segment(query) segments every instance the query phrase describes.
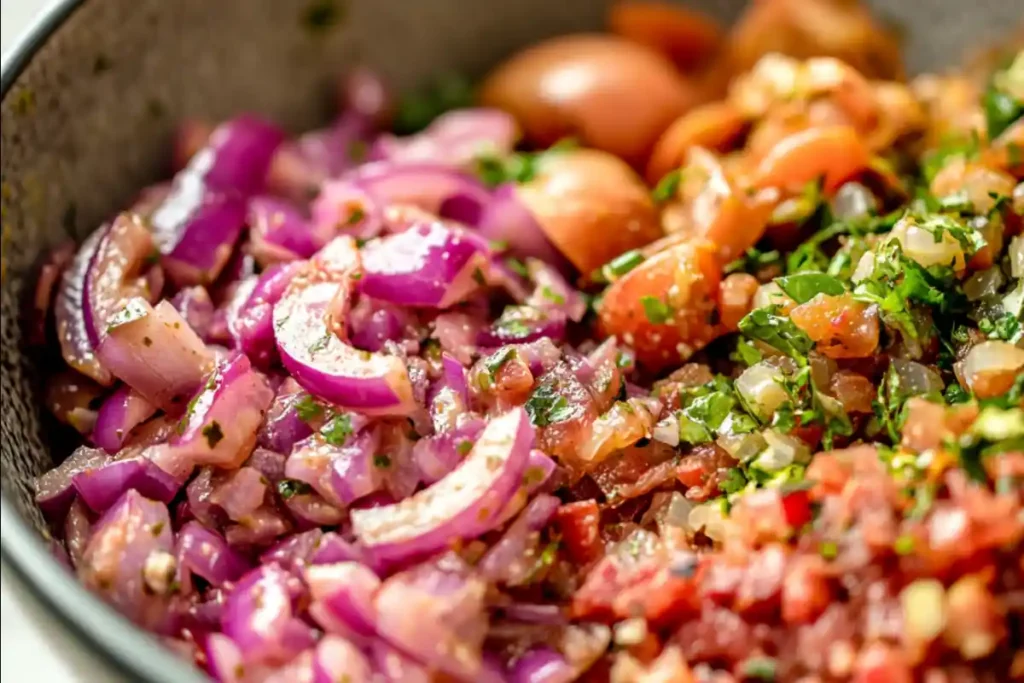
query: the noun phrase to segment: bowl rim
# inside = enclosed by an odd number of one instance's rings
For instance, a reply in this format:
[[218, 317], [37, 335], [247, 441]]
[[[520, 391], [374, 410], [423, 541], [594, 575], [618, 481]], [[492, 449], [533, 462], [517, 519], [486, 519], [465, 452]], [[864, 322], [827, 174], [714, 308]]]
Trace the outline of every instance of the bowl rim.
[[[150, 634], [132, 623], [82, 586], [70, 572], [58, 562], [42, 540], [14, 508], [6, 494], [0, 491], [0, 562], [15, 575], [16, 586], [24, 586], [46, 611], [102, 663], [128, 679], [153, 683], [177, 683], [203, 680], [197, 670], [158, 644]], [[0, 99], [6, 97], [38, 52], [86, 0], [52, 0], [17, 38], [0, 62]]]

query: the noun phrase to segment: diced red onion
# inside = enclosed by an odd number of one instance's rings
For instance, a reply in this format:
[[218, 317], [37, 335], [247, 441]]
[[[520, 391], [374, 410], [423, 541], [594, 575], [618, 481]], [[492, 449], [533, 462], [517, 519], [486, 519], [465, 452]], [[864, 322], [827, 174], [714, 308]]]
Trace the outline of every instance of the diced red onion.
[[463, 300], [473, 291], [479, 288], [481, 275], [489, 257], [477, 241], [468, 239], [462, 231], [450, 228], [439, 222], [431, 222], [416, 226], [398, 234], [387, 236], [366, 246], [362, 253], [364, 273], [359, 283], [361, 292], [376, 299], [402, 305], [433, 308], [447, 308]]
[[335, 532], [326, 532], [311, 557], [311, 564], [332, 564], [342, 562], [360, 562], [365, 564], [363, 551], [352, 543], [345, 540]]
[[468, 572], [449, 569], [438, 564], [429, 563], [416, 566], [392, 576], [381, 585], [375, 597], [376, 627], [381, 636], [395, 647], [422, 662], [459, 679], [469, 681], [489, 680], [482, 665], [482, 645], [487, 629], [487, 617], [484, 609], [485, 583]]
[[284, 477], [284, 473], [286, 458], [283, 454], [265, 448], [257, 447], [246, 461], [245, 464], [250, 467], [256, 469], [274, 485]]
[[564, 625], [568, 620], [562, 608], [555, 604], [545, 603], [529, 603], [516, 601], [502, 607], [502, 611], [507, 619], [522, 623], [552, 625]]
[[349, 681], [353, 683], [372, 680], [373, 674], [370, 662], [363, 652], [349, 641], [337, 635], [328, 634], [319, 641], [314, 654], [313, 673], [312, 683], [338, 683], [342, 681]]
[[209, 502], [221, 508], [232, 521], [243, 522], [263, 504], [269, 483], [256, 468], [242, 466], [238, 469], [225, 472], [219, 477], [209, 498]]
[[297, 522], [299, 528], [304, 528], [324, 526], [335, 526], [343, 522], [345, 514], [340, 508], [315, 492], [306, 492], [293, 495], [284, 500], [285, 507]]
[[349, 252], [350, 264], [340, 283], [323, 282], [292, 288], [274, 308], [274, 323], [277, 346], [285, 366], [300, 385], [311, 393], [338, 405], [374, 415], [384, 414], [403, 415], [415, 409], [409, 377], [404, 363], [399, 358], [359, 351], [347, 344], [330, 329], [325, 321], [326, 314], [340, 304], [334, 300], [338, 296], [344, 309], [350, 273], [359, 273], [358, 252], [350, 238], [338, 238], [345, 241], [343, 248]]
[[274, 125], [251, 115], [242, 115], [220, 125], [212, 132], [203, 149], [193, 156], [184, 172], [200, 177], [205, 185], [214, 190], [236, 192], [244, 196], [249, 196], [262, 192], [266, 183], [267, 173], [276, 151], [286, 137], [283, 131]]
[[438, 482], [396, 504], [367, 510], [353, 510], [352, 515], [353, 532], [371, 554], [380, 561], [394, 561], [442, 549], [455, 539], [470, 539], [490, 529], [496, 517], [519, 486], [534, 439], [533, 429], [525, 410], [517, 408], [492, 420], [483, 431], [470, 453], [458, 467]]
[[224, 468], [236, 467], [248, 457], [255, 443], [257, 432], [263, 416], [273, 397], [273, 393], [262, 376], [252, 368], [247, 358], [239, 354], [217, 368], [205, 386], [193, 397], [183, 421], [183, 425], [165, 446], [154, 446], [155, 452], [151, 457], [162, 467], [171, 472], [190, 471], [193, 465], [213, 465]]
[[536, 544], [537, 538], [534, 534], [544, 528], [559, 506], [561, 502], [553, 496], [540, 494], [529, 503], [520, 515], [509, 527], [501, 538], [488, 551], [481, 560], [478, 566], [481, 575], [491, 581], [511, 585], [518, 585], [528, 578], [535, 564], [535, 559], [528, 551]]
[[389, 683], [432, 683], [434, 677], [424, 666], [414, 661], [383, 641], [377, 640], [371, 644], [371, 653], [376, 671]]
[[297, 442], [308, 437], [312, 432], [311, 427], [299, 415], [296, 405], [308, 395], [294, 380], [288, 378], [281, 384], [260, 428], [257, 442], [262, 446], [277, 453], [290, 453]]
[[135, 490], [146, 498], [168, 504], [175, 496], [182, 483], [149, 460], [143, 457], [136, 456], [128, 458], [109, 461], [75, 474], [72, 481], [77, 492], [84, 502], [93, 510], [100, 513], [104, 512], [117, 502], [127, 490]]
[[44, 405], [61, 422], [69, 425], [84, 436], [89, 436], [94, 429], [98, 418], [96, 407], [103, 405], [104, 388], [82, 374], [68, 368], [48, 378], [44, 395]]
[[207, 338], [214, 313], [214, 307], [209, 294], [205, 288], [201, 286], [182, 288], [171, 300], [171, 304], [201, 338]]
[[98, 521], [86, 547], [78, 571], [79, 577], [86, 586], [104, 598], [130, 619], [147, 628], [158, 628], [165, 623], [168, 613], [167, 601], [176, 568], [172, 552], [173, 536], [169, 514], [164, 504], [148, 500], [135, 490], [128, 490]]
[[347, 505], [381, 488], [383, 481], [383, 476], [381, 470], [374, 461], [378, 438], [376, 430], [364, 431], [348, 444], [335, 452], [332, 458], [331, 469], [331, 491], [343, 504]]
[[50, 520], [58, 522], [68, 510], [75, 498], [76, 493], [72, 481], [77, 474], [97, 468], [108, 462], [111, 457], [101, 450], [81, 445], [57, 467], [46, 472], [35, 480], [35, 501]]
[[291, 202], [271, 196], [256, 196], [248, 201], [247, 218], [249, 229], [250, 249], [257, 262], [264, 266], [279, 262], [285, 262], [308, 258], [327, 242], [330, 235], [317, 235], [301, 210]]
[[224, 532], [227, 542], [234, 546], [267, 546], [275, 542], [279, 538], [293, 530], [290, 520], [281, 512], [272, 507], [264, 506], [259, 509], [248, 518], [244, 524], [234, 524], [227, 527]]
[[215, 587], [221, 586], [228, 582], [235, 581], [251, 568], [245, 557], [228, 545], [224, 538], [214, 531], [206, 528], [197, 522], [193, 521], [185, 524], [178, 533], [175, 553], [180, 567], [201, 577]]
[[347, 179], [330, 180], [322, 185], [318, 194], [311, 204], [311, 210], [313, 231], [317, 234], [328, 235], [343, 233], [364, 239], [375, 237], [380, 234], [384, 226], [384, 219], [379, 199], [357, 184]]
[[576, 678], [577, 673], [561, 654], [551, 648], [540, 646], [527, 651], [517, 659], [509, 674], [509, 683], [568, 683]]
[[[481, 214], [491, 200], [490, 192], [474, 177], [444, 164], [419, 163], [395, 163], [380, 161], [360, 166], [343, 177], [354, 183], [382, 206], [406, 204], [418, 207], [433, 214], [448, 217], [441, 209], [450, 197], [460, 196], [460, 211]], [[479, 208], [475, 211], [471, 211], [470, 206]]]
[[300, 569], [309, 564], [313, 556], [321, 546], [325, 536], [324, 532], [317, 528], [291, 535], [276, 544], [261, 554], [259, 560], [261, 564], [267, 564], [276, 563], [290, 570]]
[[104, 402], [98, 411], [95, 425], [92, 434], [92, 439], [95, 444], [112, 454], [119, 451], [133, 428], [146, 420], [156, 413], [157, 408], [129, 386], [123, 384], [109, 397]]
[[312, 644], [308, 626], [295, 617], [293, 611], [293, 601], [300, 587], [290, 573], [276, 565], [266, 565], [257, 568], [244, 575], [232, 589], [226, 601], [222, 625], [224, 634], [230, 637], [239, 648], [245, 662], [280, 664], [286, 662], [307, 646]]
[[524, 344], [546, 338], [558, 341], [564, 340], [566, 333], [566, 315], [560, 311], [539, 309], [528, 306], [508, 306], [499, 318], [478, 334], [477, 341], [478, 346], [492, 349], [509, 344]]
[[356, 348], [377, 353], [386, 347], [387, 342], [399, 342], [404, 336], [413, 343], [406, 348], [411, 352], [418, 351], [419, 341], [415, 336], [414, 321], [408, 310], [366, 297], [362, 297], [350, 313], [348, 322], [350, 341]]
[[173, 415], [180, 414], [189, 398], [199, 387], [212, 366], [212, 355], [203, 342], [168, 302], [162, 301], [154, 308], [142, 298], [137, 297], [128, 301], [121, 312], [110, 320], [105, 338], [98, 349], [98, 354], [105, 367], [151, 403]]
[[100, 228], [86, 240], [62, 278], [55, 311], [58, 337], [64, 359], [73, 368], [104, 385], [112, 384], [113, 376], [97, 356], [96, 349], [106, 335], [108, 319], [132, 296], [148, 295], [144, 280], [137, 279], [153, 247], [149, 231], [132, 214], [122, 214], [111, 223]]
[[264, 368], [269, 366], [276, 356], [273, 320], [274, 307], [284, 294], [291, 282], [304, 267], [301, 262], [271, 265], [254, 280], [250, 286], [240, 288], [236, 299], [238, 306], [229, 306], [227, 317], [228, 328], [237, 348], [247, 355], [256, 366]]
[[526, 302], [529, 305], [542, 310], [556, 311], [563, 314], [571, 321], [580, 322], [586, 313], [586, 303], [578, 291], [570, 285], [557, 269], [545, 262], [538, 259], [529, 258], [525, 263], [535, 288]]
[[423, 131], [417, 134], [404, 137], [383, 135], [378, 138], [371, 152], [371, 158], [400, 163], [436, 163], [468, 168], [481, 153], [504, 155], [512, 151], [518, 136], [518, 129], [514, 119], [506, 112], [494, 109], [477, 108], [455, 110], [444, 114], [436, 119]]
[[479, 418], [471, 418], [450, 431], [418, 440], [413, 447], [413, 457], [424, 481], [428, 484], [433, 484], [452, 472], [467, 455], [466, 447], [471, 447], [485, 427], [485, 421]]
[[432, 335], [439, 343], [442, 350], [455, 358], [464, 365], [468, 365], [472, 360], [475, 350], [476, 338], [482, 325], [481, 320], [462, 312], [445, 312], [438, 315], [434, 321], [434, 329]]
[[374, 598], [381, 585], [380, 580], [373, 571], [356, 562], [344, 562], [335, 564], [317, 564], [307, 567], [304, 572], [304, 577], [314, 601], [321, 602], [333, 618], [337, 620], [354, 633], [363, 636], [373, 636], [376, 632], [376, 618], [374, 604]]

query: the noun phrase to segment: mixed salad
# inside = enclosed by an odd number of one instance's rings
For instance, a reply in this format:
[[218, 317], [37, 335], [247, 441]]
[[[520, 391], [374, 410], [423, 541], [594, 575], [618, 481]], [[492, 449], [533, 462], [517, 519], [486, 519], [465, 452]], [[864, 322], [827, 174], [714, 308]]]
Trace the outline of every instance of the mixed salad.
[[516, 54], [476, 85], [446, 76], [424, 91], [396, 98], [375, 73], [356, 68], [342, 82], [340, 115], [330, 126], [294, 137], [256, 116], [182, 125], [174, 150], [175, 173], [83, 241], [54, 251], [41, 269], [28, 337], [54, 354], [45, 405], [79, 437], [80, 448], [37, 481], [37, 501], [53, 526], [59, 554], [88, 588], [221, 682], [506, 681], [510, 683], [775, 681], [880, 683], [1006, 681], [1024, 678], [1024, 55], [1017, 44], [959, 72], [904, 79], [896, 38], [856, 3], [834, 0], [760, 0], [730, 32], [684, 8], [642, 1], [614, 5], [609, 33], [555, 38]]

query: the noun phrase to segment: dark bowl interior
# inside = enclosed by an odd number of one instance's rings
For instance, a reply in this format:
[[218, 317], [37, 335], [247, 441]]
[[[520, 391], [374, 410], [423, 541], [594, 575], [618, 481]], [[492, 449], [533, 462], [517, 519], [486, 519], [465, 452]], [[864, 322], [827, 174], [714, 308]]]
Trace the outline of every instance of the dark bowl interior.
[[[261, 112], [298, 131], [322, 122], [328, 114], [332, 79], [358, 61], [379, 69], [398, 89], [417, 85], [433, 74], [456, 71], [475, 76], [520, 46], [555, 34], [600, 28], [610, 0], [520, 0], [516, 2], [436, 0], [64, 0], [47, 13], [4, 60], [2, 80], [2, 274], [0, 330], [2, 341], [0, 468], [2, 475], [2, 557], [50, 612], [134, 680], [183, 681], [192, 675], [184, 665], [80, 588], [49, 553], [45, 524], [33, 501], [33, 479], [69, 452], [69, 436], [42, 413], [37, 388], [42, 364], [37, 349], [24, 348], [21, 327], [23, 301], [33, 287], [34, 265], [46, 250], [70, 238], [80, 239], [129, 200], [139, 189], [166, 174], [174, 122], [192, 115], [214, 120], [244, 109]], [[986, 45], [1021, 20], [1020, 3], [1010, 0], [979, 0], [968, 5], [955, 0], [920, 0], [916, 2], [872, 2], [881, 14], [908, 29], [907, 62], [911, 72], [953, 63], [970, 47]], [[694, 0], [689, 2], [728, 22], [742, 8], [745, 0]]]

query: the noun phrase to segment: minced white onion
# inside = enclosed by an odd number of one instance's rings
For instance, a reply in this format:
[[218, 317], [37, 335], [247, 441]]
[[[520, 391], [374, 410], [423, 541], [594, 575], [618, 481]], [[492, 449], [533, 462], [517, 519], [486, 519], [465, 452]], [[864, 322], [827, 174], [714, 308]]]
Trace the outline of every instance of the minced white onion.
[[946, 622], [946, 592], [942, 583], [935, 579], [917, 579], [901, 590], [900, 597], [905, 633], [913, 642], [922, 643], [930, 642], [943, 632]]
[[737, 460], [743, 462], [753, 459], [768, 446], [762, 434], [756, 433], [738, 434], [734, 435], [724, 434], [717, 439], [716, 444]]
[[907, 216], [898, 221], [887, 237], [887, 241], [895, 239], [901, 244], [904, 254], [926, 268], [935, 265], [952, 265], [956, 271], [962, 270], [966, 264], [964, 253], [960, 243], [946, 230], [936, 233], [917, 225], [913, 217]]
[[1018, 235], [1011, 240], [1009, 248], [1011, 275], [1015, 278], [1024, 278], [1024, 235]]
[[652, 433], [652, 438], [656, 441], [675, 447], [679, 444], [680, 440], [678, 419], [674, 413], [670, 413], [659, 421], [653, 428]]
[[909, 395], [920, 395], [940, 391], [945, 387], [940, 374], [934, 369], [917, 362], [894, 357], [891, 361], [899, 376], [902, 390]]
[[875, 256], [873, 252], [869, 251], [862, 255], [858, 263], [851, 276], [851, 282], [858, 283], [870, 277], [874, 271], [875, 261]]
[[839, 188], [831, 202], [831, 211], [839, 220], [848, 220], [869, 215], [877, 210], [877, 200], [871, 191], [864, 185], [858, 182], [852, 181], [844, 184]]
[[757, 468], [767, 472], [775, 472], [795, 463], [803, 463], [810, 459], [810, 451], [805, 442], [798, 438], [789, 435], [783, 434], [771, 429], [767, 429], [762, 433], [768, 447], [759, 454], [754, 464]]
[[691, 532], [703, 531], [704, 534], [713, 540], [720, 541], [724, 538], [726, 521], [721, 504], [715, 500], [695, 507], [689, 513], [688, 526]]
[[753, 298], [752, 303], [752, 308], [760, 308], [772, 305], [782, 305], [790, 301], [779, 285], [773, 281], [761, 285], [756, 291]]
[[990, 374], [1001, 375], [1012, 375], [1024, 368], [1024, 350], [1004, 341], [989, 340], [972, 347], [966, 356], [963, 363], [963, 378], [970, 387], [979, 376]]
[[782, 376], [778, 368], [764, 361], [761, 361], [745, 370], [735, 381], [735, 388], [747, 403], [750, 408], [762, 419], [770, 417], [781, 404], [788, 400], [789, 396], [781, 384]]
[[1001, 288], [1005, 282], [1005, 276], [999, 266], [994, 266], [985, 270], [975, 273], [964, 282], [963, 287], [964, 293], [970, 301], [976, 301], [984, 297], [997, 293]]

